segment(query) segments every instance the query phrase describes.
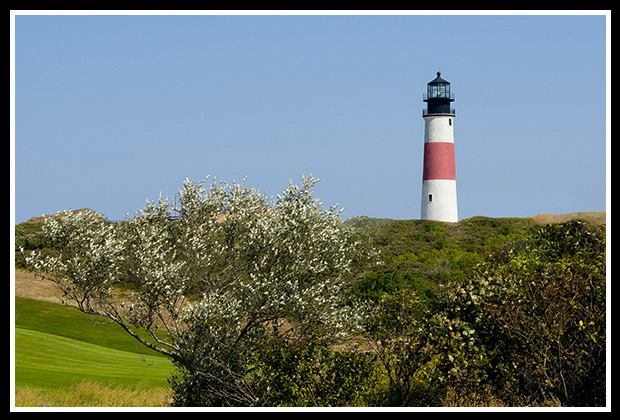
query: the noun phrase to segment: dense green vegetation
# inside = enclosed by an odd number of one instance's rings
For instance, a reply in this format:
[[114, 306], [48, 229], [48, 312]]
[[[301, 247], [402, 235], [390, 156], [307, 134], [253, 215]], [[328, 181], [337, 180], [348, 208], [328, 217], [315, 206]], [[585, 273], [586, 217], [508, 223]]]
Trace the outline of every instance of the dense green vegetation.
[[369, 274], [359, 283], [353, 286], [353, 293], [360, 297], [377, 301], [383, 292], [393, 292], [406, 286], [418, 292], [426, 302], [432, 301], [440, 285], [450, 280], [459, 281], [471, 275], [476, 265], [482, 262], [493, 249], [510, 244], [517, 244], [525, 239], [535, 225], [531, 219], [521, 218], [493, 218], [478, 216], [455, 223], [446, 223], [424, 220], [405, 220], [375, 219], [364, 217], [349, 219], [346, 223], [371, 237], [375, 246], [380, 249], [385, 265], [382, 269]]
[[449, 345], [445, 350], [440, 365], [450, 383], [462, 390], [478, 391], [485, 388], [511, 405], [540, 404], [546, 401], [555, 401], [564, 406], [605, 406], [606, 344], [606, 264], [605, 227], [593, 227], [577, 221], [564, 223], [547, 225], [536, 228], [521, 247], [508, 247], [494, 251], [476, 270], [475, 274], [462, 281], [448, 283], [442, 290], [434, 319], [440, 321]]
[[[385, 264], [349, 286], [350, 298], [368, 301], [370, 312], [365, 322], [364, 345], [335, 350], [310, 333], [304, 341], [285, 341], [266, 337], [252, 358], [252, 368], [246, 375], [264, 378], [253, 392], [270, 405], [312, 406], [329, 405], [406, 406], [478, 405], [522, 405], [605, 406], [606, 357], [606, 265], [605, 227], [576, 221], [538, 226], [530, 219], [473, 217], [456, 223], [359, 217], [344, 222], [362, 235], [369, 236]], [[92, 323], [92, 318], [58, 305], [18, 298], [16, 304], [16, 385], [57, 386], [83, 379], [113, 384], [131, 384], [144, 377], [154, 386], [162, 386], [170, 376], [171, 364], [159, 364], [164, 358], [140, 345], [114, 324]], [[34, 224], [16, 226], [16, 243], [27, 249], [45, 249], [45, 242]], [[178, 372], [171, 380], [177, 387], [177, 405], [200, 405], [206, 402]], [[146, 367], [138, 355], [142, 354], [156, 364]]]
[[514, 406], [531, 405], [605, 406], [606, 308], [606, 267], [605, 226], [594, 226], [578, 221], [537, 226], [524, 219], [471, 218], [456, 224], [441, 224], [424, 221], [380, 221], [369, 219], [356, 222], [371, 234], [384, 252], [387, 270], [369, 274], [352, 288], [355, 294], [376, 300], [375, 313], [370, 319], [366, 330], [389, 380], [386, 386], [373, 392], [374, 396], [384, 394], [383, 405], [444, 405], [447, 395], [468, 405], [476, 395], [477, 405], [491, 402]]

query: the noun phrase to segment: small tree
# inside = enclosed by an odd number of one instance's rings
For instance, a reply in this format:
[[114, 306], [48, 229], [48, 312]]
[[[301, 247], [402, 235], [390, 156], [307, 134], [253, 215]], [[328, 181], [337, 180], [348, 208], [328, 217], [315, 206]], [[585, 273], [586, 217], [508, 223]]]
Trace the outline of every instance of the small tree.
[[[274, 200], [243, 184], [213, 183], [207, 192], [203, 182], [185, 181], [179, 193], [179, 206], [174, 207], [167, 201], [149, 202], [132, 218], [122, 222], [110, 223], [93, 214], [67, 214], [65, 218], [48, 219], [43, 229], [57, 253], [50, 257], [34, 252], [28, 260], [43, 276], [55, 282], [64, 293], [67, 302], [72, 302], [84, 313], [102, 315], [117, 323], [141, 343], [169, 357], [179, 369], [171, 380], [177, 405], [239, 405], [250, 406], [278, 403], [262, 398], [261, 390], [267, 389], [264, 376], [253, 361], [260, 347], [273, 340], [302, 343], [312, 338], [326, 346], [347, 338], [359, 329], [362, 312], [353, 304], [345, 304], [344, 289], [360, 272], [362, 266], [376, 259], [364, 241], [344, 226], [339, 217], [341, 211], [334, 207], [325, 210], [311, 190], [318, 179], [302, 176], [303, 186], [291, 185]], [[119, 293], [119, 287], [131, 293]]]

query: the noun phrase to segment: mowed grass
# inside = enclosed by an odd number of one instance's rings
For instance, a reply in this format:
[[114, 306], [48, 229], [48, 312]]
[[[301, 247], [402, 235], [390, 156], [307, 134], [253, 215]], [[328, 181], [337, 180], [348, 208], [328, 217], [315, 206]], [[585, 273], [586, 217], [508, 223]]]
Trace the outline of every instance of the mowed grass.
[[74, 386], [81, 383], [95, 383], [103, 387], [131, 389], [150, 389], [168, 387], [167, 380], [174, 368], [168, 359], [146, 348], [122, 330], [120, 326], [107, 322], [103, 319], [82, 314], [77, 309], [42, 301], [16, 297], [15, 304], [15, 384], [17, 392], [24, 387], [49, 390]]

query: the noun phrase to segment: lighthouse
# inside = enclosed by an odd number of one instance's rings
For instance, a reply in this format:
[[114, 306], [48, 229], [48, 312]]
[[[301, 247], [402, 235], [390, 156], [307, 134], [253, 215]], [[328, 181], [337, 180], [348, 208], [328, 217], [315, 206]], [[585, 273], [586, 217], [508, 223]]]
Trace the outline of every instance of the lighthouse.
[[449, 222], [458, 222], [455, 163], [454, 138], [454, 128], [455, 110], [451, 106], [455, 95], [451, 92], [450, 83], [441, 77], [441, 73], [437, 71], [437, 77], [427, 84], [427, 91], [423, 97], [423, 101], [427, 103], [427, 108], [423, 110], [423, 118], [425, 122], [424, 144], [423, 180], [421, 206], [421, 219]]

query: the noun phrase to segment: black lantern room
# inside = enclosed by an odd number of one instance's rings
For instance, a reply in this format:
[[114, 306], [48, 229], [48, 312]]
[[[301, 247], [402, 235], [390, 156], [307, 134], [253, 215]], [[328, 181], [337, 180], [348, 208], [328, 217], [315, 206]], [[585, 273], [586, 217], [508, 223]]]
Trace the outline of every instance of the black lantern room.
[[439, 114], [444, 115], [454, 115], [454, 109], [450, 107], [450, 103], [454, 101], [454, 95], [451, 91], [449, 82], [441, 78], [441, 73], [437, 71], [437, 77], [427, 84], [427, 92], [424, 96], [424, 102], [427, 102], [427, 109], [423, 111], [423, 115]]

